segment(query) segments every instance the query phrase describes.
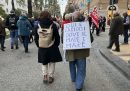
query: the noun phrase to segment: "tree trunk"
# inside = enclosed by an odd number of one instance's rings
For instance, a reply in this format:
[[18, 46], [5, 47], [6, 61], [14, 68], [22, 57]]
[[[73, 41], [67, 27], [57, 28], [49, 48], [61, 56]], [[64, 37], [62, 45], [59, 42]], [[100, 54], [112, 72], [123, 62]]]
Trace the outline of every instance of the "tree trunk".
[[44, 6], [43, 0], [40, 0], [40, 11], [42, 11], [42, 7]]
[[34, 0], [35, 5], [36, 7], [36, 11], [38, 8], [38, 0]]
[[5, 0], [5, 1], [8, 6], [8, 0]]
[[15, 12], [14, 0], [12, 0], [11, 4], [12, 2], [12, 10], [14, 10]]
[[28, 0], [28, 17], [31, 18], [32, 16], [32, 0]]

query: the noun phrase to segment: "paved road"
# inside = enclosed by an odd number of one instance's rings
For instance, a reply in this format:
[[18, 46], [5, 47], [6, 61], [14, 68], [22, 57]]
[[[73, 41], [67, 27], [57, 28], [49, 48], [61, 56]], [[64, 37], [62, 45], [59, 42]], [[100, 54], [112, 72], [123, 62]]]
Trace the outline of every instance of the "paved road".
[[[37, 49], [34, 43], [29, 46], [30, 48], [30, 52], [29, 54], [25, 54], [22, 45], [19, 50], [11, 50], [9, 46], [9, 42], [7, 40], [6, 45], [7, 47], [5, 52], [1, 52], [0, 50], [0, 91], [75, 91], [74, 85], [70, 80], [68, 67], [68, 63], [58, 63], [56, 66], [55, 78], [55, 82], [53, 84], [49, 85], [47, 85], [43, 84], [42, 80], [41, 69], [41, 65], [37, 63]], [[102, 33], [100, 37], [96, 37], [94, 43], [93, 42], [93, 47], [91, 51], [91, 56], [92, 57], [88, 58], [87, 67], [87, 77], [85, 81], [84, 91], [130, 91], [130, 81], [124, 77], [121, 73], [100, 55], [99, 50], [101, 48], [105, 48], [107, 45], [108, 38], [106, 37], [107, 33], [103, 34]]]

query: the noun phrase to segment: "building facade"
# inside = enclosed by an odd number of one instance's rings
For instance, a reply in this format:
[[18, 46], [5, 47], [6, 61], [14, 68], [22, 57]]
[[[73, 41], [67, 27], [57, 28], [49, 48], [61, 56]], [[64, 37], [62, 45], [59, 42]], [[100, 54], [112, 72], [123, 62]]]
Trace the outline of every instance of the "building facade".
[[[90, 4], [90, 13], [92, 11], [94, 6], [96, 6], [98, 8], [100, 15], [107, 16], [108, 12], [108, 10], [107, 9], [110, 3], [110, 0], [92, 0]], [[118, 2], [119, 3], [115, 4], [118, 8], [118, 12], [122, 14], [123, 12], [127, 12], [128, 10], [128, 5], [130, 5], [130, 0], [115, 0], [118, 1]], [[77, 2], [75, 3], [79, 2], [84, 1], [86, 0], [70, 0], [68, 1], [72, 3]], [[87, 4], [86, 7], [87, 9]], [[86, 2], [86, 3], [87, 3], [88, 2]]]

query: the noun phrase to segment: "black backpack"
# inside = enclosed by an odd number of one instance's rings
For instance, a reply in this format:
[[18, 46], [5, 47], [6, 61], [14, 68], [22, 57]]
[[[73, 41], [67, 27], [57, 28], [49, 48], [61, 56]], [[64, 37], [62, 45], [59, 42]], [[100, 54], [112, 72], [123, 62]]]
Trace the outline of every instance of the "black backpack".
[[11, 27], [15, 27], [16, 25], [16, 18], [14, 17], [10, 17], [9, 20], [9, 26]]

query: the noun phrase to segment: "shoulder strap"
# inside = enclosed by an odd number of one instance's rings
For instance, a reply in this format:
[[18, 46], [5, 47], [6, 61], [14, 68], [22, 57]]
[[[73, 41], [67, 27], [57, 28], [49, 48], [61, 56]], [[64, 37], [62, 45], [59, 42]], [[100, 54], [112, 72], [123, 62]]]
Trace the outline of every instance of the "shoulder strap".
[[39, 23], [38, 22], [38, 26], [41, 30], [42, 29]]
[[51, 24], [49, 28], [50, 30], [52, 28], [53, 24]]
[[[42, 29], [39, 23], [38, 22], [38, 26], [41, 30]], [[49, 28], [50, 30], [52, 28], [53, 24], [51, 24]]]

